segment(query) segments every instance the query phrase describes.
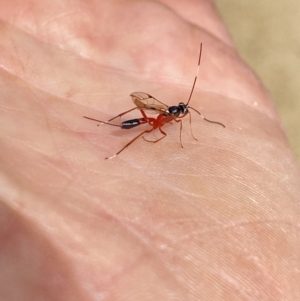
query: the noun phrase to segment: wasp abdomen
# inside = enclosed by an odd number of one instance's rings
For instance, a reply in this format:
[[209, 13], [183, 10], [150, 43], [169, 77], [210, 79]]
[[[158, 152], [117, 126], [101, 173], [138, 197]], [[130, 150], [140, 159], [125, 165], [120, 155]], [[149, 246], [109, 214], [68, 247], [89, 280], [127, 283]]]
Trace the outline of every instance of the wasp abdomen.
[[144, 118], [136, 118], [138, 119], [133, 119], [122, 122], [121, 127], [123, 129], [130, 129], [134, 127], [139, 126], [140, 124], [145, 122]]

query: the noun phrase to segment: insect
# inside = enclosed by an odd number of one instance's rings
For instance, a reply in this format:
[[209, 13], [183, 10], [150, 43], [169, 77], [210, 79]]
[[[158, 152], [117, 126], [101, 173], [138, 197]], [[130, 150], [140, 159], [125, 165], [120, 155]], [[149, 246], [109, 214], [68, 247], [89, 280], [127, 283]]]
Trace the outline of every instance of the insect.
[[[181, 135], [182, 131], [182, 118], [189, 114], [190, 128], [191, 135], [195, 141], [196, 139], [193, 134], [191, 126], [191, 115], [189, 109], [191, 109], [200, 115], [207, 122], [218, 124], [225, 128], [225, 125], [219, 122], [210, 120], [206, 118], [197, 110], [189, 105], [191, 98], [193, 94], [199, 71], [202, 52], [202, 43], [200, 43], [200, 49], [197, 69], [196, 74], [189, 97], [187, 103], [180, 102], [177, 106], [169, 106], [163, 103], [146, 93], [142, 92], [134, 92], [130, 95], [136, 107], [121, 113], [107, 121], [103, 121], [85, 116], [82, 117], [90, 120], [99, 122], [101, 124], [105, 124], [118, 127], [122, 129], [130, 129], [145, 124], [149, 124], [151, 128], [143, 131], [131, 140], [121, 149], [117, 153], [110, 157], [106, 157], [105, 159], [112, 159], [118, 155], [139, 138], [142, 137], [145, 141], [155, 143], [166, 137], [168, 135], [161, 129], [165, 124], [174, 121], [180, 124], [180, 139], [181, 147], [183, 148]], [[119, 124], [110, 123], [115, 119], [137, 109], [140, 111], [143, 117], [127, 120]], [[163, 136], [158, 139], [153, 141], [145, 138], [144, 135], [155, 130], [158, 129]], [[154, 118], [146, 115], [145, 111], [150, 114], [159, 114]]]

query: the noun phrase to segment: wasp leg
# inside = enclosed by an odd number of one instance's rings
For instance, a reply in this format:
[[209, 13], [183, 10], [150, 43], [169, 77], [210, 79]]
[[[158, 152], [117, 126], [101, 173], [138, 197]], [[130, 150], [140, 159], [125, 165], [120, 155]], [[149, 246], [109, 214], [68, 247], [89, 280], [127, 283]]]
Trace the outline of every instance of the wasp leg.
[[156, 140], [150, 140], [146, 139], [143, 135], [142, 137], [145, 141], [153, 143], [156, 143], [166, 137], [168, 135], [160, 128], [159, 127], [160, 132], [165, 136], [163, 136], [160, 138]]

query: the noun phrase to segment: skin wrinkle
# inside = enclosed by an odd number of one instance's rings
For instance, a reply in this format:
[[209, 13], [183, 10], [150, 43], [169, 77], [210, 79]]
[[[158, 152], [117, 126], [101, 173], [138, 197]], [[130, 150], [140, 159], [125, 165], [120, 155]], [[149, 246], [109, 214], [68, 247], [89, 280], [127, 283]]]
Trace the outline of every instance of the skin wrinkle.
[[[24, 85], [25, 83], [29, 86], [43, 91], [44, 92], [46, 92], [49, 96], [51, 95], [58, 96], [57, 94], [54, 94], [49, 91], [49, 89], [45, 90], [45, 87], [47, 86], [42, 87], [41, 87], [40, 83], [39, 85], [37, 85], [33, 82], [31, 78], [30, 79], [26, 79], [25, 72], [21, 73], [23, 74], [18, 73], [19, 71], [20, 70], [16, 70], [16, 72], [14, 72], [11, 70], [2, 65], [1, 66], [2, 69], [15, 77], [16, 77], [23, 81]], [[28, 69], [29, 63], [28, 65], [29, 59], [28, 61], [25, 69], [25, 65], [24, 65], [21, 60], [17, 60], [13, 59], [19, 56], [15, 55], [12, 58], [15, 64], [16, 61], [17, 61], [21, 67], [22, 70], [28, 70]], [[59, 84], [60, 82], [55, 79], [54, 78], [52, 84]], [[13, 44], [15, 52], [16, 54], [19, 48], [16, 47], [15, 44]], [[38, 42], [46, 45], [44, 42], [40, 41]], [[64, 80], [61, 80], [61, 83], [65, 83], [64, 82]], [[47, 81], [47, 85], [48, 85], [49, 81]], [[29, 53], [27, 57], [29, 58]], [[60, 98], [61, 96], [61, 95], [59, 96]]]
[[121, 279], [128, 276], [126, 275], [130, 275], [130, 271], [133, 271], [134, 269], [139, 267], [139, 264], [142, 264], [144, 259], [145, 258], [147, 254], [146, 253], [142, 254], [134, 260], [126, 265], [127, 266], [123, 266], [121, 270], [119, 267], [115, 270], [115, 273], [111, 273], [111, 275], [107, 281], [103, 285], [106, 289], [107, 290], [114, 288], [118, 281], [123, 280]]
[[29, 143], [31, 142], [26, 142], [20, 139], [18, 139], [14, 137], [0, 136], [0, 137], [5, 138], [8, 140], [10, 140], [18, 142], [23, 149], [25, 147], [41, 155], [43, 155], [49, 157], [54, 153], [50, 152], [52, 153], [47, 153], [36, 147], [35, 147]]
[[[202, 235], [205, 234], [212, 234], [220, 232], [224, 232], [224, 230], [228, 231], [227, 230], [239, 227], [244, 227], [248, 225], [271, 224], [276, 224], [281, 223], [286, 225], [293, 226], [292, 224], [288, 224], [284, 221], [264, 220], [266, 221], [257, 220], [259, 221], [245, 222], [241, 222], [237, 224], [224, 226], [225, 227], [216, 227], [219, 229], [206, 229], [206, 231], [200, 230], [196, 230], [191, 233], [191, 235], [187, 235], [181, 239], [176, 238], [176, 240], [172, 245], [172, 250], [174, 251], [174, 249], [178, 250], [176, 247], [178, 244], [183, 245], [183, 242], [192, 238], [190, 237], [194, 237], [200, 234]], [[144, 236], [138, 235], [136, 236], [137, 233], [136, 228], [129, 227], [130, 222], [126, 223], [122, 217], [118, 217], [114, 216], [114, 220], [115, 218], [119, 223], [125, 227], [124, 229], [130, 232], [132, 235], [134, 231], [136, 237], [144, 244], [149, 245], [149, 240], [144, 241]], [[175, 252], [173, 256], [180, 258], [180, 254]], [[161, 233], [160, 231], [155, 234], [157, 234]], [[168, 245], [170, 248], [170, 243]], [[166, 237], [164, 237], [165, 241]], [[214, 235], [211, 236], [214, 237]], [[134, 229], [135, 231], [132, 230]]]
[[[250, 192], [255, 193], [254, 195], [258, 198], [260, 197], [267, 201], [271, 203], [272, 201], [273, 200], [269, 198], [265, 195], [261, 193], [260, 192], [256, 187], [252, 188], [253, 184], [252, 186], [249, 186], [245, 184], [241, 181], [237, 180], [235, 180], [235, 184], [236, 183], [240, 185], [235, 185], [235, 187], [245, 187], [249, 189], [250, 187]], [[248, 194], [246, 197], [247, 198], [249, 198]], [[235, 199], [238, 200], [240, 199]]]
[[[259, 110], [259, 106], [257, 106], [256, 109]], [[248, 104], [247, 101], [246, 104]]]
[[[21, 76], [17, 76], [17, 74], [12, 72], [11, 71], [11, 70], [6, 69], [2, 68], [2, 70], [9, 74], [11, 76], [17, 77], [21, 82], [24, 85], [28, 85], [28, 87], [37, 89], [38, 90], [42, 91], [46, 93], [50, 96], [54, 96], [57, 97], [57, 95], [55, 94], [51, 94], [51, 92], [47, 90], [41, 89], [41, 88], [36, 86], [31, 82], [27, 80], [23, 77]], [[38, 102], [40, 101], [36, 101], [36, 104], [40, 103]], [[55, 82], [56, 84], [58, 83], [56, 82]], [[35, 114], [34, 111], [33, 114]]]
[[23, 109], [19, 109], [7, 106], [2, 106], [1, 105], [0, 110], [5, 112], [6, 113], [17, 113], [23, 116], [28, 115], [25, 117], [29, 118], [27, 117], [37, 116], [41, 116], [41, 114], [34, 112], [28, 112], [28, 110]]
[[[53, 248], [50, 259], [56, 268], [60, 267], [54, 259], [59, 253], [61, 257], [58, 260], [65, 268], [60, 270], [60, 276], [56, 276], [52, 267], [47, 267], [47, 273], [51, 274], [48, 280], [48, 284], [50, 288], [59, 287], [66, 289], [69, 289], [70, 281], [75, 282], [75, 278], [69, 277], [69, 272], [68, 268], [69, 260], [61, 253], [56, 248], [57, 246], [55, 241], [51, 241], [51, 245], [46, 238], [48, 233], [43, 233], [43, 227], [37, 228], [37, 224], [32, 223], [34, 219], [28, 219], [27, 216], [26, 207], [22, 207], [19, 213], [15, 210], [13, 202], [12, 204], [6, 205], [12, 213], [9, 214], [9, 221], [13, 217], [14, 222], [6, 232], [4, 232], [10, 240], [5, 244], [3, 249], [7, 248], [7, 244], [11, 244], [12, 239], [11, 234], [15, 232], [19, 229], [18, 234], [18, 239], [14, 245], [15, 248], [21, 246], [21, 251], [17, 249], [11, 252], [15, 255], [24, 257], [28, 260], [28, 264], [22, 262], [18, 262], [21, 268], [30, 270], [29, 264], [32, 264], [32, 268], [36, 270], [44, 269], [44, 260], [43, 256], [39, 251], [39, 244], [46, 244], [47, 248], [44, 252], [48, 254]], [[23, 274], [22, 280], [26, 279], [26, 285], [31, 285], [34, 280], [30, 274]], [[34, 234], [38, 234], [38, 237], [33, 237], [31, 232], [29, 236], [25, 235], [28, 230], [32, 229]], [[31, 252], [30, 255], [25, 247], [27, 241], [30, 242]], [[52, 300], [54, 295], [53, 290], [47, 290], [48, 294]], [[40, 286], [42, 282], [36, 281], [34, 285]], [[76, 294], [80, 297], [80, 292], [76, 286]], [[65, 296], [65, 292], [60, 292], [61, 295]], [[17, 268], [12, 265], [12, 271]], [[68, 282], [64, 280], [68, 277]], [[8, 278], [12, 277], [9, 273]], [[6, 257], [7, 254], [3, 253]]]
[[[182, 173], [174, 171], [175, 172], [165, 171], [164, 173], [165, 175], [169, 175], [173, 177], [175, 176], [182, 177], [182, 176], [195, 178], [200, 179], [205, 179], [209, 177], [213, 179], [223, 179], [228, 177], [226, 176], [227, 177], [220, 175], [215, 175], [210, 173], [204, 174], [206, 173], [202, 173], [201, 175], [194, 173]], [[154, 173], [148, 173], [148, 175], [155, 176], [157, 175]], [[234, 175], [230, 175], [233, 176], [234, 178]]]
[[[275, 284], [271, 287], [275, 287], [274, 288], [273, 292], [272, 290], [269, 291], [271, 296], [276, 297], [280, 291], [282, 294], [284, 289], [280, 288], [280, 284], [276, 279], [275, 277], [271, 277], [272, 273], [272, 270], [271, 272], [269, 271], [264, 272], [264, 269], [262, 265], [259, 265], [257, 261], [254, 264], [260, 268], [259, 270], [263, 273], [263, 276], [267, 278], [269, 281], [270, 282]], [[230, 284], [233, 284], [234, 280], [228, 273], [226, 273], [226, 277], [223, 279], [231, 281], [230, 282]], [[236, 284], [236, 288], [239, 292], [244, 291], [245, 291], [245, 289], [241, 289], [242, 285], [241, 281], [240, 280], [239, 286], [237, 282]], [[252, 291], [249, 291], [249, 297], [252, 298], [253, 296], [253, 289], [255, 288], [252, 288]], [[222, 268], [221, 271], [221, 276], [224, 276], [225, 271]], [[260, 298], [263, 296], [259, 296], [259, 292], [257, 292], [257, 297], [261, 297]], [[222, 274], [223, 271], [223, 275]]]
[[[79, 15], [81, 15], [79, 11], [73, 9], [72, 7], [73, 11], [71, 10], [67, 12], [62, 13], [52, 17], [45, 21], [40, 23], [40, 24], [35, 26], [34, 31], [33, 29], [29, 30], [24, 29], [23, 24], [17, 25], [13, 23], [9, 23], [10, 25], [14, 25], [16, 29], [22, 33], [25, 33], [37, 40], [38, 40], [44, 44], [48, 44], [48, 42], [46, 39], [45, 41], [41, 38], [40, 37], [41, 32], [44, 37], [44, 35], [42, 32], [43, 29], [47, 30], [48, 29], [50, 33], [61, 32], [62, 27], [58, 24], [55, 24], [55, 21], [59, 21], [57, 20], [61, 19], [61, 23], [63, 23], [63, 19], [65, 18], [67, 22], [68, 17]], [[49, 30], [51, 29], [46, 27], [52, 23], [57, 26], [52, 28], [52, 30]], [[28, 8], [27, 12], [31, 13], [30, 8]], [[52, 43], [50, 44], [55, 47], [57, 45]], [[61, 49], [58, 45], [56, 49]], [[66, 37], [63, 39], [66, 40]]]
[[[184, 190], [184, 188], [181, 189], [180, 187], [174, 187], [173, 183], [168, 186], [165, 185], [165, 191], [168, 187], [169, 191], [176, 192], [177, 192], [178, 195], [183, 195], [195, 197], [199, 197], [200, 196], [196, 193], [193, 193], [189, 191]], [[244, 186], [251, 190], [250, 191], [254, 192], [257, 197], [262, 196], [260, 197], [264, 198], [267, 197], [259, 192], [261, 191], [256, 189], [258, 188], [254, 187], [253, 189], [253, 182], [250, 186], [250, 183], [243, 184], [243, 182], [238, 180], [233, 177], [232, 178], [236, 184], [240, 184], [234, 186], [239, 187], [241, 186], [239, 185], [246, 185]], [[276, 192], [277, 187], [276, 185], [274, 193]], [[156, 176], [155, 172], [153, 175]], [[217, 190], [218, 190], [217, 186], [216, 189]], [[270, 202], [271, 202], [270, 198], [269, 201]], [[231, 177], [231, 176], [232, 175], [228, 176]], [[226, 178], [228, 178], [227, 176]], [[224, 177], [225, 179], [225, 176]]]
[[[61, 19], [75, 15], [80, 15], [81, 13], [80, 11], [73, 8], [73, 10], [67, 11], [60, 14], [54, 16], [45, 21], [40, 24], [40, 27], [43, 28], [43, 27], [47, 29], [46, 27], [51, 23], [55, 23], [55, 21], [59, 21], [59, 19]], [[17, 28], [21, 31], [22, 31], [22, 28], [20, 27]], [[33, 34], [30, 35], [35, 36], [33, 37], [37, 38], [37, 36]]]
[[[134, 228], [131, 226], [129, 226], [133, 224], [128, 220], [130, 222], [125, 222], [128, 221], [121, 216], [119, 216], [115, 215], [115, 214], [106, 208], [102, 206], [102, 210], [104, 210], [105, 214], [107, 214], [110, 216], [122, 226], [123, 226], [124, 231], [125, 230], [136, 238], [138, 238], [139, 242], [143, 245], [149, 247], [149, 239], [146, 239], [145, 241], [145, 236], [140, 235], [140, 232], [136, 230], [136, 223]], [[80, 209], [73, 205], [75, 204], [71, 205], [73, 206], [78, 209]], [[148, 237], [151, 237], [151, 235], [148, 235]], [[147, 234], [144, 232], [143, 232], [144, 233], [143, 235]], [[80, 190], [77, 192], [80, 193]], [[84, 195], [84, 193], [81, 194]], [[90, 213], [87, 214], [90, 215]], [[176, 255], [177, 256], [175, 253], [174, 256]], [[97, 199], [96, 202], [98, 201]], [[178, 257], [180, 256], [179, 254]]]
[[[269, 272], [272, 272], [271, 268], [269, 269], [265, 269], [263, 266], [262, 264], [261, 266], [257, 260], [253, 262], [259, 269], [258, 270], [263, 273], [263, 276], [268, 279], [270, 280], [268, 281], [275, 284], [271, 287], [274, 287], [277, 292], [279, 288], [279, 284], [277, 280], [276, 282], [276, 278], [271, 277], [272, 273]], [[242, 283], [238, 283], [241, 285], [236, 284], [236, 288], [238, 291], [243, 290], [246, 288], [249, 288], [249, 283], [248, 281], [248, 285], [242, 285]], [[215, 274], [220, 277], [222, 277], [223, 276], [219, 274], [220, 268], [219, 266], [215, 266], [214, 271], [219, 271]], [[236, 278], [230, 277], [228, 273], [227, 275], [231, 278], [232, 281], [234, 279], [238, 280], [239, 278], [240, 277]], [[228, 280], [227, 276], [223, 279], [227, 282]], [[249, 295], [252, 297], [254, 296], [252, 291], [252, 293]], [[276, 297], [278, 293], [277, 293], [272, 296]], [[248, 250], [246, 249], [242, 250], [244, 251], [244, 252]], [[221, 272], [225, 270], [221, 269]], [[252, 254], [250, 253], [248, 252], [248, 254]], [[244, 289], [240, 289], [243, 288], [245, 288]]]
[[240, 282], [241, 282], [229, 275], [228, 273], [224, 272], [224, 270], [220, 269], [219, 277], [221, 277], [221, 279], [225, 281], [225, 283], [234, 289], [235, 292], [242, 298], [241, 300], [249, 301], [253, 300], [253, 296], [258, 297], [259, 297], [258, 293], [255, 293], [255, 288], [253, 287], [249, 288], [247, 287], [243, 289], [241, 289], [242, 286]]
[[[176, 243], [170, 244], [168, 244], [168, 249], [175, 250], [177, 250], [177, 253], [180, 246], [184, 245], [184, 241], [183, 239], [179, 241], [176, 240]], [[253, 264], [258, 267], [258, 271], [262, 272], [263, 275], [262, 276], [267, 278], [269, 278], [265, 276], [271, 274], [269, 270], [266, 272], [264, 272], [263, 266], [258, 264], [257, 261]], [[242, 251], [243, 257], [243, 258], [247, 259], [247, 263], [249, 260], [249, 256], [247, 256], [247, 254], [251, 256], [252, 252], [246, 250], [248, 249], [240, 248], [240, 251]], [[175, 254], [180, 258], [184, 258], [184, 253], [180, 252], [182, 253]], [[193, 252], [195, 253], [189, 253], [189, 255], [195, 257], [193, 258], [197, 258], [197, 253]], [[197, 235], [198, 234], [193, 234], [192, 237], [196, 242]], [[215, 268], [216, 274], [217, 276], [218, 274], [218, 270], [219, 266], [217, 266], [216, 270]], [[191, 240], [191, 237], [185, 237], [186, 241], [187, 239]], [[274, 280], [274, 277], [270, 278], [270, 279]], [[210, 240], [210, 242], [208, 243], [210, 243], [214, 240]]]
[[[178, 283], [182, 285], [182, 289], [184, 287], [182, 281], [179, 281], [178, 277], [173, 272], [164, 260], [159, 256], [159, 252], [155, 253], [156, 249], [152, 249], [152, 248], [149, 242], [150, 242], [150, 237], [152, 236], [149, 231], [148, 233], [143, 229], [145, 231], [138, 231], [135, 226], [134, 228], [131, 223], [126, 223], [121, 216], [117, 216], [112, 212], [106, 209], [105, 210], [105, 214], [109, 215], [111, 217], [120, 224], [123, 228], [125, 230], [136, 239], [143, 248], [148, 251], [143, 255], [145, 256], [149, 254], [151, 254], [155, 260], [156, 259], [160, 264], [160, 266], [164, 267], [169, 276]], [[131, 267], [137, 266], [137, 264], [132, 264]], [[148, 234], [148, 238], [147, 240], [146, 234]], [[190, 290], [185, 293], [190, 293]], [[102, 207], [102, 211], [104, 209], [103, 205]], [[114, 285], [116, 284], [114, 281]]]
[[[180, 240], [176, 239], [176, 243], [172, 244], [172, 255], [179, 259], [183, 257], [182, 256], [181, 254], [176, 254], [178, 253], [174, 252], [174, 248], [175, 250], [177, 245], [178, 244], [183, 242], [183, 240]], [[236, 224], [235, 226], [231, 226], [226, 228], [226, 230], [227, 230], [232, 227], [236, 227]], [[192, 236], [195, 236], [195, 232], [197, 236], [198, 233], [195, 231]], [[243, 223], [243, 226], [246, 224], [251, 224], [249, 223]], [[191, 237], [185, 237], [185, 239], [189, 239]], [[170, 244], [168, 244], [168, 247], [170, 247]], [[242, 224], [238, 225], [241, 226]], [[261, 223], [261, 221], [258, 222]], [[270, 221], [267, 222], [270, 223]], [[162, 262], [164, 262], [163, 259]], [[272, 279], [271, 276], [270, 279]], [[252, 253], [247, 253], [250, 254]], [[201, 234], [203, 234], [202, 232]], [[254, 223], [255, 225], [255, 222]]]
[[[179, 2], [174, 3], [173, 1], [164, 0], [166, 1], [159, 1], [165, 4], [178, 14], [183, 19], [187, 22], [191, 22], [193, 24], [197, 27], [202, 27], [212, 35], [216, 38], [220, 39], [224, 42], [232, 46], [233, 44], [231, 37], [227, 30], [222, 26], [221, 22], [218, 24], [216, 29], [214, 28], [217, 22], [219, 22], [219, 14], [215, 9], [215, 5], [212, 1], [209, 3], [205, 1], [198, 2], [199, 5], [196, 11], [192, 5], [189, 5], [186, 1], [184, 4]], [[199, 17], [201, 9], [202, 11], [208, 10], [209, 14], [202, 15], [200, 19]], [[202, 20], [204, 19], [208, 22], [207, 24]]]
[[[273, 224], [280, 225], [280, 224], [288, 226], [291, 228], [299, 231], [300, 229], [300, 224], [299, 226], [293, 223], [289, 223], [283, 220], [269, 220], [265, 219], [267, 220], [257, 220], [245, 222], [240, 221], [238, 222], [234, 222], [234, 221], [227, 225], [223, 225], [219, 222], [218, 226], [213, 226], [204, 230], [204, 229], [192, 231], [184, 237], [180, 238], [176, 237], [176, 241], [173, 245], [176, 247], [179, 243], [181, 244], [187, 240], [190, 240], [192, 236], [193, 237], [197, 237], [200, 235], [202, 236], [210, 234], [214, 235], [215, 234], [219, 233], [223, 233], [233, 229], [238, 229], [247, 226], [268, 225], [268, 226]], [[214, 240], [215, 239], [212, 238], [216, 236], [211, 236], [210, 242]]]
[[[259, 157], [254, 157], [248, 154], [252, 154], [252, 152], [251, 151], [243, 153], [237, 152], [233, 152], [229, 146], [227, 149], [226, 147], [226, 152], [232, 156], [229, 157], [233, 159], [231, 160], [234, 162], [239, 162], [239, 165], [242, 161], [246, 166], [250, 165], [247, 163], [252, 163], [263, 170], [267, 172], [272, 174], [273, 176], [278, 177], [278, 173], [274, 172], [273, 173], [273, 169], [267, 167], [264, 159], [263, 159]], [[258, 142], [257, 144], [261, 145], [262, 141], [256, 141]], [[232, 143], [233, 146], [236, 143]], [[272, 144], [272, 148], [275, 149], [273, 146]], [[254, 140], [252, 137], [252, 141]], [[266, 145], [270, 145], [268, 144], [266, 143]], [[233, 166], [230, 167], [233, 168]]]

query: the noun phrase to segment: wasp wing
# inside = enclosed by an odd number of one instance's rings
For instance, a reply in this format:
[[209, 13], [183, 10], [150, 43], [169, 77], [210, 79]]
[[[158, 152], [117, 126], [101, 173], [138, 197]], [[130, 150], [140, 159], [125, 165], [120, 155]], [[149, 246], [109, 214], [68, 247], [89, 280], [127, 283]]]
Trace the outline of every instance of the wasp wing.
[[152, 96], [146, 93], [142, 92], [134, 92], [129, 96], [131, 96], [134, 103], [137, 107], [139, 109], [141, 109], [149, 111], [149, 113], [156, 114], [164, 113], [168, 109], [167, 105], [159, 101]]

